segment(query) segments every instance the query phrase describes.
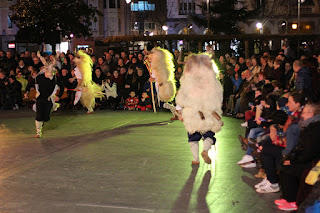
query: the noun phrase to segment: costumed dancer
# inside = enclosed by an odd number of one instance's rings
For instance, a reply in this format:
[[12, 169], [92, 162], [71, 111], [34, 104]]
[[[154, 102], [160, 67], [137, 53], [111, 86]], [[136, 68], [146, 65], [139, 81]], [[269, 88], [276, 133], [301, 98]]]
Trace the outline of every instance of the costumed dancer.
[[221, 128], [223, 124], [221, 120], [223, 95], [223, 89], [216, 77], [216, 73], [213, 67], [213, 63], [209, 54], [203, 53], [198, 55], [194, 54], [188, 56], [185, 64], [184, 73], [180, 81], [181, 82], [181, 86], [176, 97], [177, 109], [180, 112], [179, 117], [183, 122], [188, 133], [188, 140], [193, 157], [192, 164], [199, 164], [199, 146], [198, 142], [203, 138], [203, 150], [201, 155], [207, 164], [211, 164], [211, 160], [208, 154], [209, 149], [215, 144], [216, 140], [214, 136]]
[[[42, 137], [42, 129], [43, 123], [50, 120], [50, 113], [54, 110], [56, 110], [58, 106], [55, 102], [59, 101], [64, 92], [64, 88], [63, 84], [59, 81], [55, 75], [56, 71], [54, 67], [56, 61], [48, 62], [41, 56], [38, 51], [38, 56], [41, 60], [44, 66], [40, 73], [39, 73], [35, 79], [35, 87], [37, 92], [36, 95], [36, 102], [34, 106], [36, 113], [36, 118], [35, 122], [36, 128], [36, 137], [38, 138]], [[59, 88], [60, 90], [56, 97], [56, 94]], [[27, 92], [25, 96], [29, 96]]]
[[161, 47], [154, 47], [148, 57], [147, 57], [150, 64], [150, 67], [147, 63], [147, 67], [150, 73], [150, 75], [156, 82], [156, 88], [158, 93], [158, 97], [160, 101], [167, 102], [171, 101], [174, 99], [176, 92], [176, 87], [174, 75], [175, 68], [174, 70], [173, 56], [168, 50], [160, 48]]
[[83, 51], [79, 50], [77, 53], [77, 57], [73, 58], [76, 66], [75, 70], [75, 74], [78, 83], [76, 88], [75, 89], [76, 93], [75, 96], [74, 105], [78, 104], [79, 99], [83, 106], [87, 108], [87, 114], [90, 114], [94, 112], [93, 108], [95, 107], [95, 98], [101, 98], [103, 97], [102, 88], [94, 83], [92, 80], [92, 65], [93, 63], [91, 57]]

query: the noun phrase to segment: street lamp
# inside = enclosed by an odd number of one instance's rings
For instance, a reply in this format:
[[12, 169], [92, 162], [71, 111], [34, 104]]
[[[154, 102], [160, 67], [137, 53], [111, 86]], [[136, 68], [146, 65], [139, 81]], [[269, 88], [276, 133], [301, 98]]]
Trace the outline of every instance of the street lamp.
[[[125, 18], [124, 16], [125, 22], [125, 28], [124, 32], [126, 36], [126, 32], [128, 31], [128, 23], [126, 22], [128, 22], [127, 18], [128, 14], [128, 7], [130, 8], [130, 5], [132, 1], [130, 0], [125, 0], [125, 1], [128, 6], [126, 6], [125, 9]], [[132, 16], [131, 18], [130, 16], [130, 20], [129, 23], [131, 23]], [[129, 32], [128, 34], [130, 34], [131, 28]], [[130, 27], [131, 25], [131, 24], [129, 25]]]
[[262, 33], [263, 26], [261, 22], [260, 22], [256, 23], [257, 30], [258, 28], [261, 35]]
[[291, 27], [292, 27], [293, 31], [294, 30], [298, 29], [298, 24], [294, 23], [293, 23]]
[[209, 7], [210, 2], [209, 1], [211, 0], [207, 0], [207, 32], [209, 35], [209, 28], [210, 20]]
[[169, 27], [165, 25], [163, 25], [162, 28], [163, 32], [164, 30], [166, 35], [167, 35], [167, 32]]
[[300, 7], [301, 3], [304, 3], [306, 1], [304, 0], [298, 0], [298, 32], [300, 32], [300, 12], [301, 8]]

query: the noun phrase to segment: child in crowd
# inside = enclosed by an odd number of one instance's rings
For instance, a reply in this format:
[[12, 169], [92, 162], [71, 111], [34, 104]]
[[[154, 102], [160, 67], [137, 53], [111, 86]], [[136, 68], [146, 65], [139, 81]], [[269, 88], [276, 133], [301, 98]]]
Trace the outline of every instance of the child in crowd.
[[143, 91], [142, 96], [139, 102], [138, 109], [142, 110], [140, 111], [145, 111], [149, 109], [152, 109], [151, 100], [150, 96], [146, 93], [148, 92], [144, 92]]
[[138, 107], [139, 100], [136, 96], [135, 92], [133, 91], [131, 91], [129, 95], [131, 96], [126, 99], [126, 104], [124, 108], [125, 110], [134, 111], [132, 110], [137, 110], [137, 105]]

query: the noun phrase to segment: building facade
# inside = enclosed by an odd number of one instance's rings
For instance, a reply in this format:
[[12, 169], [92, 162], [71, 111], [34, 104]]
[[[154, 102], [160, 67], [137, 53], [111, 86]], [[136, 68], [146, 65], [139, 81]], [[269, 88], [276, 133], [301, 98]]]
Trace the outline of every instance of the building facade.
[[[320, 30], [320, 0], [247, 0], [243, 0], [234, 7], [239, 8], [245, 7], [249, 10], [253, 10], [265, 3], [265, 5], [260, 13], [255, 19], [251, 19], [244, 23], [238, 23], [237, 27], [238, 27], [240, 31], [246, 34], [256, 34], [260, 33], [267, 34], [294, 34], [300, 32], [300, 33], [319, 34]], [[215, 0], [167, 0], [167, 15], [168, 19], [167, 24], [169, 28], [168, 34], [206, 34], [206, 27], [202, 26], [199, 26], [193, 22], [191, 16], [194, 15], [199, 15], [203, 17], [207, 17], [206, 5]], [[262, 29], [257, 29], [256, 25], [258, 22], [262, 22]], [[294, 28], [298, 22], [298, 17], [300, 17], [300, 28]], [[299, 1], [300, 1], [300, 11], [298, 5]], [[190, 30], [190, 25], [193, 28]]]
[[[9, 46], [10, 42], [15, 40], [15, 36], [17, 33], [19, 29], [11, 22], [10, 17], [11, 13], [12, 13], [9, 8], [12, 5], [16, 3], [16, 1], [14, 0], [1, 0], [0, 3], [0, 33], [1, 31], [0, 38], [0, 49], [7, 51], [9, 49]], [[13, 48], [13, 46], [10, 46], [10, 48], [14, 49]]]

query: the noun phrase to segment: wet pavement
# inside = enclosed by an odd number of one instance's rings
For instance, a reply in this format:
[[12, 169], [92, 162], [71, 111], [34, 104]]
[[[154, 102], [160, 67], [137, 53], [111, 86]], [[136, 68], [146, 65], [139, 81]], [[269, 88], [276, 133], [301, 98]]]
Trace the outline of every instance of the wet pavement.
[[149, 112], [106, 111], [98, 111], [94, 114], [87, 115], [82, 111], [53, 113], [51, 121], [45, 124], [43, 138], [39, 139], [34, 138], [35, 129], [34, 124], [34, 113], [27, 109], [16, 111], [0, 111], [0, 212], [112, 212], [136, 213], [141, 212], [241, 212], [278, 212], [272, 201], [279, 198], [280, 193], [264, 194], [255, 193], [254, 185], [261, 181], [254, 178], [257, 169], [243, 169], [235, 163], [245, 154], [237, 140], [237, 135], [245, 132], [240, 126], [241, 120], [223, 117], [225, 124], [221, 132], [217, 133], [217, 143], [211, 150], [209, 154], [214, 159], [211, 165], [205, 164], [202, 159], [199, 167], [191, 167], [192, 156], [190, 152], [185, 129], [180, 121], [170, 122], [171, 114], [166, 112], [155, 113]]

